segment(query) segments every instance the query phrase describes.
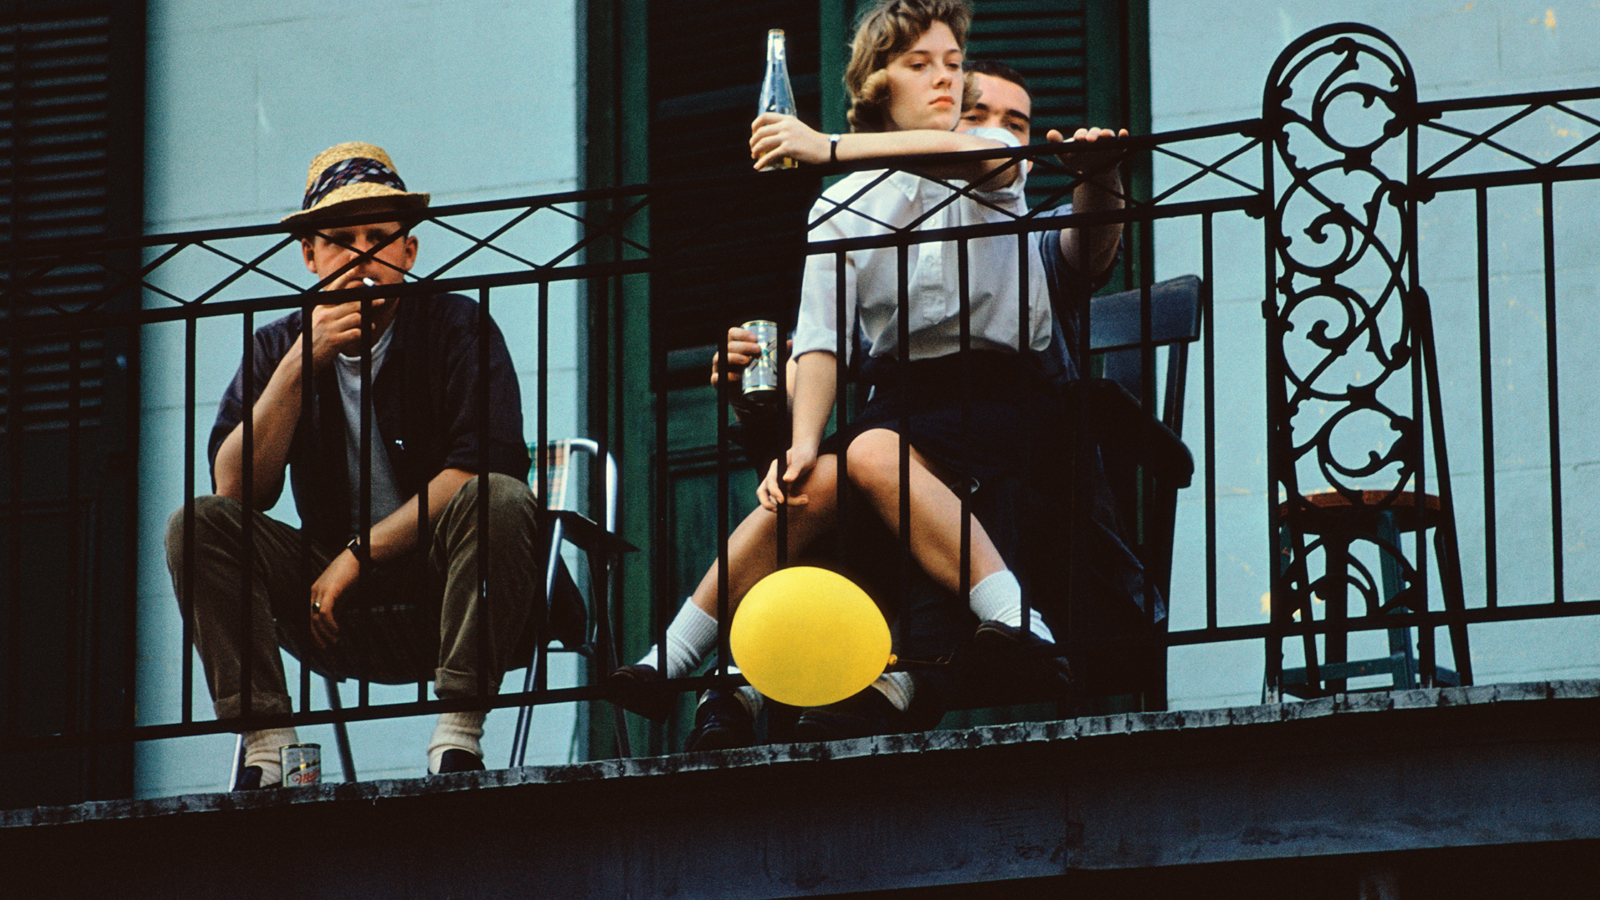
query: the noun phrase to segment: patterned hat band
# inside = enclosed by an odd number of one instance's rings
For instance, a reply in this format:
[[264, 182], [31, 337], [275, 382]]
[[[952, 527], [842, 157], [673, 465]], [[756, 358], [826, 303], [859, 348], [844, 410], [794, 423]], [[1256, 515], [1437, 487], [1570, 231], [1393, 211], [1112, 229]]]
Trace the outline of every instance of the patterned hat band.
[[334, 190], [345, 185], [357, 183], [373, 183], [388, 186], [402, 192], [406, 190], [403, 180], [392, 168], [375, 159], [360, 157], [352, 157], [340, 161], [326, 168], [306, 191], [301, 210], [310, 210]]

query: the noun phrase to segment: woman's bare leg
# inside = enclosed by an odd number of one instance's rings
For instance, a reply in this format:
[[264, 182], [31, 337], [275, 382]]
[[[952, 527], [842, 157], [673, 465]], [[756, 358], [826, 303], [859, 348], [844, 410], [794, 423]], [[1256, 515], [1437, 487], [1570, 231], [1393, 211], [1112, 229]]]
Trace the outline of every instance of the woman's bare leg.
[[[728, 538], [729, 586], [729, 609], [730, 615], [751, 587], [778, 568], [778, 513], [758, 507], [737, 526]], [[807, 503], [787, 505], [787, 558], [792, 559], [802, 552], [820, 535], [834, 525], [837, 499], [837, 474], [836, 457], [830, 455], [819, 458], [806, 483]], [[695, 605], [712, 617], [718, 616], [720, 571], [719, 562], [713, 562], [690, 598]]]
[[[933, 470], [934, 466], [913, 447], [910, 451], [910, 499], [911, 555], [940, 586], [958, 594], [961, 588], [961, 500]], [[848, 447], [848, 474], [851, 481], [864, 495], [886, 524], [900, 534], [900, 435], [887, 429], [875, 429], [858, 436]], [[978, 520], [970, 516], [970, 573], [965, 583], [968, 589], [1008, 567]]]

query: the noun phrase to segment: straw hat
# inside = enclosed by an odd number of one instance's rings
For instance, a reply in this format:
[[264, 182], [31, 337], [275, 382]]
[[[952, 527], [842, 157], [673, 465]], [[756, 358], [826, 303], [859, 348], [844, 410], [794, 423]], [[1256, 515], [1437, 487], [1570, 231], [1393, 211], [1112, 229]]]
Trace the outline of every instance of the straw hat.
[[282, 218], [282, 222], [288, 223], [388, 208], [419, 209], [429, 205], [429, 193], [408, 192], [387, 153], [376, 145], [360, 142], [348, 142], [331, 147], [317, 155], [309, 167], [302, 210]]

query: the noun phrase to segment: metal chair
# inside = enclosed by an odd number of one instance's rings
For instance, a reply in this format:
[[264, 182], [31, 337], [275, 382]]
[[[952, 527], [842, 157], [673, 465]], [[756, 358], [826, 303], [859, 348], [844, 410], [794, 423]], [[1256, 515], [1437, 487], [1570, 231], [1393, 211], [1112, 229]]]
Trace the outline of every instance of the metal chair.
[[[1409, 626], [1388, 629], [1389, 655], [1349, 661], [1346, 632], [1339, 626], [1348, 618], [1347, 605], [1352, 586], [1365, 601], [1370, 615], [1403, 614], [1428, 606], [1418, 586], [1406, 587], [1416, 576], [1406, 573], [1407, 561], [1400, 552], [1402, 534], [1434, 529], [1440, 568], [1446, 574], [1445, 591], [1459, 583], [1459, 564], [1438, 496], [1407, 491], [1389, 497], [1385, 491], [1360, 491], [1349, 494], [1331, 490], [1306, 495], [1304, 503], [1279, 506], [1280, 567], [1290, 558], [1291, 515], [1299, 531], [1309, 539], [1305, 553], [1322, 552], [1324, 561], [1323, 574], [1311, 584], [1323, 604], [1325, 619], [1334, 626], [1323, 637], [1322, 658], [1318, 660], [1313, 642], [1307, 641], [1307, 666], [1283, 668], [1280, 692], [1304, 699], [1353, 690], [1401, 690], [1424, 686], [1462, 686], [1468, 653], [1464, 632], [1456, 637], [1455, 655], [1462, 670], [1436, 666], [1430, 674], [1420, 670]], [[1378, 555], [1378, 578], [1352, 551], [1365, 544]], [[1387, 683], [1351, 689], [1349, 678], [1387, 676]], [[1272, 699], [1270, 683], [1264, 690], [1264, 699]]]
[[[551, 620], [546, 639], [534, 642], [524, 681], [524, 693], [547, 688], [547, 657], [552, 639], [562, 644], [561, 649], [577, 653], [609, 672], [617, 665], [610, 623], [610, 606], [616, 566], [622, 554], [637, 549], [616, 536], [617, 470], [614, 458], [608, 453], [603, 456], [604, 527], [583, 513], [592, 494], [584, 480], [576, 477], [571, 462], [578, 456], [587, 458], [587, 477], [592, 480], [601, 457], [599, 443], [588, 439], [567, 439], [548, 444], [542, 457], [547, 474], [545, 491], [540, 492], [549, 518], [550, 539], [544, 596], [550, 598]], [[575, 623], [561, 621], [560, 614], [571, 607], [557, 601], [563, 566], [561, 548], [567, 542], [583, 551], [589, 559], [590, 598], [581, 620]], [[509, 766], [524, 766], [532, 717], [532, 706], [519, 707]], [[536, 445], [528, 445], [535, 462], [529, 480], [538, 479], [541, 458]], [[627, 734], [620, 726], [620, 710], [618, 735]]]
[[[1146, 581], [1164, 600], [1169, 599], [1177, 493], [1190, 485], [1194, 471], [1193, 457], [1181, 438], [1190, 345], [1199, 338], [1202, 321], [1202, 280], [1187, 274], [1142, 288], [1092, 298], [1089, 324], [1090, 376], [1073, 385], [1087, 394], [1085, 413], [1094, 424], [1104, 472], [1130, 547], [1144, 566]], [[1140, 659], [1133, 682], [1126, 685], [1135, 705], [1144, 711], [1167, 708], [1167, 653], [1163, 640], [1168, 618], [1151, 623], [1153, 648]], [[1158, 368], [1158, 354], [1165, 354], [1164, 364]]]

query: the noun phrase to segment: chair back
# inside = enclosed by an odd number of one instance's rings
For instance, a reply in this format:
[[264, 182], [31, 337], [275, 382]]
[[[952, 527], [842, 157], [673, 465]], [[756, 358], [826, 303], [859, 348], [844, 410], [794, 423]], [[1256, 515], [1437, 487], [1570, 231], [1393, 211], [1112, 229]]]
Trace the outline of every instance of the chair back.
[[1156, 369], [1155, 348], [1167, 347], [1164, 386], [1161, 396], [1159, 420], [1181, 438], [1188, 345], [1198, 339], [1201, 325], [1200, 278], [1186, 275], [1142, 288], [1092, 298], [1090, 325], [1091, 374], [1114, 381], [1146, 405], [1146, 373]]
[[[546, 509], [581, 513], [604, 526], [608, 532], [615, 532], [617, 495], [617, 468], [614, 458], [608, 453], [604, 458], [603, 517], [590, 510], [588, 486], [595, 475], [596, 462], [600, 459], [600, 448], [597, 441], [581, 438], [569, 438], [550, 442], [542, 449], [536, 444], [527, 445], [532, 463], [529, 474], [530, 485], [534, 486]], [[580, 456], [586, 461], [582, 471], [574, 469], [571, 463]], [[542, 469], [544, 489], [538, 490]]]

